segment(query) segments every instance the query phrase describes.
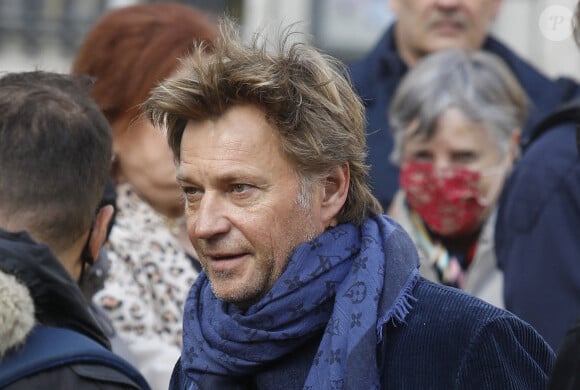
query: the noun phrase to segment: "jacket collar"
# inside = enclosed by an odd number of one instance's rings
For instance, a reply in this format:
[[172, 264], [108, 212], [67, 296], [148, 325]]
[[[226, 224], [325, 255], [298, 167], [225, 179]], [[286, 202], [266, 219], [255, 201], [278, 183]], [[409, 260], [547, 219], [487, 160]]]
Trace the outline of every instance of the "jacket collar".
[[391, 25], [383, 36], [376, 48], [380, 57], [381, 65], [381, 71], [385, 74], [395, 75], [400, 77], [406, 73], [408, 69], [407, 65], [403, 60], [399, 53], [396, 43], [395, 36], [395, 30], [396, 22]]
[[[0, 229], [0, 272], [16, 277], [18, 283], [26, 289], [32, 299], [36, 322], [45, 325], [67, 328], [82, 333], [110, 349], [109, 341], [88, 309], [89, 304], [76, 283], [63, 266], [46, 245], [38, 244], [25, 232], [13, 233]], [[8, 291], [14, 291], [9, 283], [10, 289], [6, 291], [0, 289], [0, 294], [8, 293]]]

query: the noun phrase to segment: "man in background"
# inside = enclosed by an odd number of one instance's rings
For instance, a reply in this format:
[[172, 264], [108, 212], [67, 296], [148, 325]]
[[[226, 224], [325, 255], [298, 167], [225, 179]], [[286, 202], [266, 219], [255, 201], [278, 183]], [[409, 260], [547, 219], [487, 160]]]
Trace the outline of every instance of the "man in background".
[[[108, 225], [113, 213], [113, 206], [99, 207], [111, 160], [112, 142], [111, 130], [100, 110], [87, 94], [87, 79], [77, 79], [64, 75], [36, 71], [8, 74], [0, 78], [0, 355], [0, 383], [8, 384], [7, 389], [53, 388], [148, 389], [148, 385], [134, 369], [111, 353], [108, 340], [89, 310], [88, 304], [79, 287], [87, 268], [97, 256], [106, 236]], [[82, 345], [91, 346], [106, 358], [104, 365], [91, 360], [70, 361], [58, 354], [76, 343], [70, 339], [60, 344], [49, 336], [63, 333], [57, 329], [72, 331], [75, 340], [83, 340]], [[46, 353], [59, 356], [54, 363], [37, 373], [31, 369], [46, 338], [54, 343]], [[12, 366], [27, 367], [35, 374], [28, 374], [14, 382], [6, 383]], [[111, 366], [114, 360], [119, 366]]]
[[368, 162], [371, 166], [371, 185], [383, 208], [387, 210], [399, 185], [399, 169], [389, 161], [393, 140], [387, 117], [387, 111], [395, 90], [406, 72], [425, 56], [435, 51], [449, 48], [482, 49], [495, 54], [503, 59], [521, 84], [531, 100], [532, 105], [527, 123], [523, 131], [523, 139], [527, 137], [530, 131], [545, 115], [577, 93], [577, 84], [569, 79], [550, 80], [504, 45], [489, 34], [490, 26], [500, 10], [502, 0], [389, 0], [390, 5], [397, 18], [394, 24], [389, 27], [378, 43], [365, 58], [350, 67], [353, 83], [365, 103], [367, 123], [367, 140], [369, 147]]
[[[580, 102], [576, 100], [559, 107], [531, 131], [528, 143], [524, 146], [521, 158], [505, 184], [499, 203], [495, 236], [498, 264], [504, 272], [504, 296], [506, 308], [528, 322], [537, 329], [556, 351], [560, 350], [566, 332], [580, 315], [580, 163], [579, 148]], [[578, 9], [574, 21], [576, 42], [580, 45], [580, 32], [578, 28]]]

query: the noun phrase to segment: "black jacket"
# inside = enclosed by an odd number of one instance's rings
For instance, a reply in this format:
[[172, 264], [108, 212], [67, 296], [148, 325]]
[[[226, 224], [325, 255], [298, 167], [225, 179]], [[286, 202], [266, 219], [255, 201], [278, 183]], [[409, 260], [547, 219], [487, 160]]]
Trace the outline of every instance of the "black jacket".
[[[0, 322], [0, 333], [3, 339], [0, 345], [0, 358], [26, 342], [26, 336], [35, 324], [66, 328], [83, 334], [110, 350], [109, 342], [88, 308], [88, 304], [77, 284], [51, 252], [47, 246], [36, 244], [26, 232], [10, 233], [0, 229], [0, 312], [5, 314], [4, 320]], [[111, 368], [94, 364], [78, 363], [49, 370], [24, 379], [5, 388], [11, 390], [26, 389], [139, 389], [138, 385], [122, 373]]]
[[556, 363], [550, 380], [549, 389], [554, 390], [564, 389], [571, 390], [580, 390], [580, 316], [574, 325], [570, 329], [566, 335], [557, 357]]

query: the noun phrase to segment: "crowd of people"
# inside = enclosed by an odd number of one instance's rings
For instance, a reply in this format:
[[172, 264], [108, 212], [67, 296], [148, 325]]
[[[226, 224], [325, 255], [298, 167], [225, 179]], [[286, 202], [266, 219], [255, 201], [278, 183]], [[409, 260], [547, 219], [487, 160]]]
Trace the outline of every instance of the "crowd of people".
[[[580, 272], [576, 233], [580, 220], [580, 85], [570, 78], [549, 79], [490, 34], [490, 25], [501, 9], [501, 0], [446, 1], [390, 0], [396, 20], [365, 58], [348, 66], [305, 43], [292, 40], [292, 28], [244, 42], [234, 21], [215, 18], [184, 4], [165, 2], [120, 7], [104, 14], [87, 34], [73, 61], [70, 75], [39, 71], [10, 73], [0, 77], [0, 388], [119, 389], [580, 389]], [[580, 23], [580, 4], [574, 18]]]

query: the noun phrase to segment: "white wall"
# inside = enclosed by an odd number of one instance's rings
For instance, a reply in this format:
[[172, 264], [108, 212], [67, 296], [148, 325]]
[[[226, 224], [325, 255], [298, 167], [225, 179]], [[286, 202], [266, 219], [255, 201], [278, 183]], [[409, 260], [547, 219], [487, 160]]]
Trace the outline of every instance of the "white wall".
[[[311, 12], [314, 1], [319, 1], [325, 18], [318, 21], [320, 40], [327, 43], [331, 49], [336, 44], [355, 45], [357, 49], [367, 50], [375, 41], [389, 21], [388, 0], [245, 0], [244, 36], [248, 37], [257, 27], [266, 24], [271, 26], [294, 21], [304, 21], [303, 27], [312, 26]], [[493, 32], [497, 37], [520, 55], [550, 76], [565, 75], [580, 79], [580, 51], [571, 36], [561, 41], [549, 40], [549, 34], [543, 33], [540, 24], [540, 16], [551, 6], [561, 6], [566, 8], [573, 14], [577, 0], [503, 0], [502, 8], [493, 28]], [[567, 29], [571, 31], [569, 19], [552, 27], [556, 29]], [[349, 11], [350, 6], [350, 14], [345, 15], [345, 11]]]
[[24, 52], [21, 45], [15, 41], [4, 43], [0, 48], [0, 72], [12, 72], [36, 70], [52, 71], [65, 73], [69, 71], [71, 60], [69, 56], [63, 54], [57, 45], [53, 44], [44, 45], [41, 50], [33, 54]]
[[[365, 52], [376, 40], [389, 20], [387, 0], [246, 0], [244, 4], [243, 36], [247, 38], [259, 27], [265, 26], [267, 31], [272, 31], [279, 27], [294, 22], [300, 22], [295, 28], [309, 33], [313, 28], [312, 13], [314, 1], [320, 1], [322, 18], [317, 23], [319, 41], [328, 43], [330, 48], [334, 45], [345, 44]], [[501, 12], [493, 27], [493, 33], [523, 57], [551, 76], [567, 75], [580, 80], [580, 51], [571, 36], [562, 41], [550, 40], [539, 24], [540, 16], [551, 6], [562, 6], [573, 12], [578, 0], [503, 0]], [[32, 55], [24, 53], [17, 41], [4, 42], [0, 48], [0, 71], [13, 71], [39, 69], [67, 72], [70, 66], [70, 57], [63, 54], [56, 45], [45, 44], [39, 52]], [[135, 0], [111, 0], [111, 3], [129, 1]], [[564, 24], [551, 26], [562, 29]]]
[[273, 33], [281, 27], [294, 23], [298, 23], [295, 27], [296, 30], [307, 33], [311, 31], [310, 21], [311, 17], [310, 13], [311, 5], [311, 0], [245, 0], [243, 12], [244, 18], [242, 22], [242, 36], [246, 39], [250, 39], [253, 33], [257, 30], [263, 30], [267, 34], [269, 32]]
[[[565, 18], [573, 15], [578, 0], [503, 0], [501, 12], [493, 28], [494, 34], [523, 57], [527, 59], [550, 76], [564, 75], [580, 79], [580, 50], [571, 36], [571, 20]], [[569, 13], [560, 14], [558, 7], [564, 7]], [[567, 37], [558, 41], [553, 39]], [[558, 19], [561, 15], [565, 19]]]

